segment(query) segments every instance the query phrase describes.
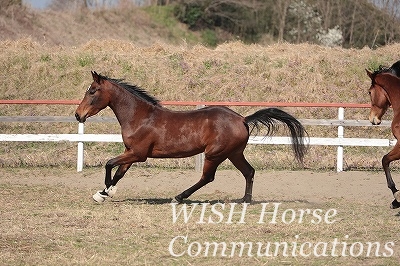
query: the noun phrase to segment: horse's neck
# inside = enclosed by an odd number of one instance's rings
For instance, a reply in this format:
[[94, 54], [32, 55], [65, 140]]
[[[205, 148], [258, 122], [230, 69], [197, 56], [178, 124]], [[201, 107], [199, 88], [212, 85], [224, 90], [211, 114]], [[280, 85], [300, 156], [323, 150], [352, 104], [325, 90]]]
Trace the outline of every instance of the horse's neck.
[[384, 89], [388, 95], [390, 103], [392, 106], [392, 107], [394, 114], [399, 113], [400, 111], [400, 83], [398, 79], [396, 79], [395, 82], [390, 82], [389, 80], [389, 85], [385, 86]]
[[127, 91], [119, 88], [115, 88], [115, 90], [121, 90], [113, 93], [109, 106], [113, 111], [115, 115], [121, 126], [128, 124], [132, 124], [132, 122], [140, 120], [140, 116], [144, 110], [147, 110], [150, 104], [143, 101], [139, 99]]

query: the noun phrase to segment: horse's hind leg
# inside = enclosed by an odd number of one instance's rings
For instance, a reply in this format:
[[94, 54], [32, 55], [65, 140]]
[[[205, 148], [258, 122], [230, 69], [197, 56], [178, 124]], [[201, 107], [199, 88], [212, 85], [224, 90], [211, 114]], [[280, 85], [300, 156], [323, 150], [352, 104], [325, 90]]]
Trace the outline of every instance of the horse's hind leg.
[[229, 159], [234, 165], [243, 175], [245, 178], [246, 182], [245, 193], [243, 198], [243, 202], [247, 203], [251, 203], [252, 197], [252, 193], [253, 183], [255, 171], [254, 169], [248, 162], [245, 158], [243, 154], [244, 153], [238, 153], [230, 156]]
[[218, 161], [207, 160], [207, 158], [206, 157], [204, 164], [202, 177], [201, 178], [198, 182], [175, 197], [175, 200], [180, 203], [184, 200], [183, 199], [187, 198], [200, 188], [213, 181], [215, 177], [215, 173], [218, 166], [222, 161], [218, 160]]
[[392, 203], [391, 206], [392, 209], [399, 208], [400, 206], [400, 193], [398, 189], [397, 189], [393, 180], [391, 174], [389, 166], [392, 161], [395, 161], [400, 159], [400, 146], [399, 141], [392, 150], [382, 158], [382, 166], [384, 170], [386, 177], [388, 187], [392, 192], [395, 198]]

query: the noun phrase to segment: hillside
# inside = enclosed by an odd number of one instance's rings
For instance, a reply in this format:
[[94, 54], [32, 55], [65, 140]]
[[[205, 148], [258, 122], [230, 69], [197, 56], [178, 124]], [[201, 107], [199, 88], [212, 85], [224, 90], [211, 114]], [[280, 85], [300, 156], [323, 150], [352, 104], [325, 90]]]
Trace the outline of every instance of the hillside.
[[47, 10], [42, 11], [38, 10], [33, 10], [26, 7], [12, 6], [6, 8], [0, 8], [0, 40], [17, 40], [23, 38], [28, 38], [40, 44], [50, 46], [77, 46], [86, 42], [91, 39], [95, 39], [99, 41], [106, 39], [116, 39], [126, 41], [131, 41], [140, 46], [147, 46], [159, 42], [174, 44], [185, 42], [197, 43], [200, 38], [192, 32], [188, 31], [185, 25], [177, 22], [170, 14], [172, 8], [164, 8], [150, 7], [146, 9], [142, 9], [132, 6], [126, 7], [122, 6], [118, 6], [112, 9], [92, 11], [86, 10], [74, 12], [63, 12]]

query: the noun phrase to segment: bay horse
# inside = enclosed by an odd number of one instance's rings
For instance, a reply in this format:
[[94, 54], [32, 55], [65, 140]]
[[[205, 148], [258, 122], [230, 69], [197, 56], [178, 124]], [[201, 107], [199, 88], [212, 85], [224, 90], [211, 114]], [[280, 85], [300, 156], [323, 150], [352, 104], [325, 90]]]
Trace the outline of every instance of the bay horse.
[[384, 170], [388, 187], [391, 191], [394, 197], [394, 199], [390, 206], [393, 209], [400, 207], [400, 193], [395, 184], [392, 177], [389, 166], [391, 162], [395, 161], [400, 159], [400, 82], [400, 78], [398, 77], [400, 73], [400, 60], [389, 67], [381, 67], [377, 70], [373, 72], [366, 69], [367, 74], [371, 80], [371, 85], [369, 89], [369, 92], [371, 103], [369, 118], [370, 122], [374, 125], [378, 125], [381, 123], [382, 117], [391, 105], [393, 109], [393, 119], [391, 125], [391, 130], [394, 137], [398, 140], [396, 144], [390, 152], [383, 156], [382, 161], [382, 166]]
[[[93, 81], [87, 90], [82, 101], [76, 109], [75, 116], [79, 122], [84, 123], [88, 117], [92, 116], [108, 106], [112, 109], [121, 127], [122, 138], [125, 146], [124, 153], [107, 161], [105, 168], [105, 188], [93, 195], [93, 199], [98, 202], [102, 202], [108, 197], [112, 197], [115, 193], [116, 185], [134, 162], [144, 162], [148, 158], [179, 158], [192, 156], [204, 152], [205, 157], [203, 171], [201, 178], [198, 182], [175, 197], [174, 201], [180, 203], [200, 188], [213, 181], [217, 168], [224, 160], [229, 159], [245, 178], [246, 184], [243, 202], [250, 203], [252, 198], [252, 191], [255, 169], [248, 163], [243, 153], [252, 129], [258, 129], [263, 125], [267, 128], [267, 135], [275, 132], [279, 124], [285, 124], [290, 132], [295, 158], [302, 164], [306, 149], [304, 138], [307, 134], [301, 123], [291, 115], [277, 108], [270, 108], [262, 109], [249, 116], [244, 117], [226, 107], [216, 106], [189, 111], [174, 111], [161, 106], [160, 102], [141, 88], [127, 83], [120, 79], [113, 79], [91, 71]], [[112, 168], [119, 166], [112, 179]]]

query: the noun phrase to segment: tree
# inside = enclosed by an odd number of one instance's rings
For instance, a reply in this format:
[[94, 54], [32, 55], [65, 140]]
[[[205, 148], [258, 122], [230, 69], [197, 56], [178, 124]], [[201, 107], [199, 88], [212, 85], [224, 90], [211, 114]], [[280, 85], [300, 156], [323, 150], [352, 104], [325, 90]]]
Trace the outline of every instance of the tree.
[[278, 32], [278, 37], [277, 37], [280, 42], [284, 40], [284, 34], [286, 26], [287, 14], [288, 9], [291, 3], [291, 0], [276, 0], [278, 1], [274, 1], [273, 9], [275, 17], [276, 18], [278, 22], [275, 26]]
[[190, 28], [196, 30], [209, 28], [207, 29], [214, 29], [218, 27], [235, 35], [240, 36], [242, 40], [249, 42], [255, 42], [259, 39], [261, 34], [269, 30], [271, 15], [269, 4], [272, 0], [257, 1], [257, 0], [199, 0], [190, 0], [188, 1], [181, 1], [176, 7], [175, 14], [180, 21], [188, 24]]
[[22, 6], [22, 0], [0, 0], [0, 10], [5, 9], [11, 6]]
[[[262, 35], [269, 34], [279, 41], [287, 41], [295, 43], [309, 42], [327, 45], [341, 45], [345, 47], [363, 47], [367, 45], [371, 47], [381, 46], [396, 41], [400, 41], [400, 27], [399, 14], [400, 0], [327, 0], [323, 1], [317, 0], [242, 0], [180, 0], [176, 7], [178, 19], [187, 24], [194, 30], [212, 29], [220, 28], [233, 34], [246, 42], [257, 42]], [[380, 2], [378, 6], [371, 2]]]
[[289, 41], [297, 43], [304, 42], [315, 42], [317, 34], [321, 31], [321, 23], [322, 19], [318, 11], [311, 5], [302, 0], [297, 0], [291, 2], [288, 8], [288, 16], [286, 24], [286, 35]]

